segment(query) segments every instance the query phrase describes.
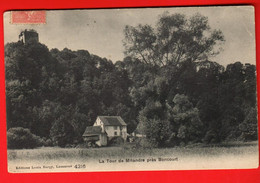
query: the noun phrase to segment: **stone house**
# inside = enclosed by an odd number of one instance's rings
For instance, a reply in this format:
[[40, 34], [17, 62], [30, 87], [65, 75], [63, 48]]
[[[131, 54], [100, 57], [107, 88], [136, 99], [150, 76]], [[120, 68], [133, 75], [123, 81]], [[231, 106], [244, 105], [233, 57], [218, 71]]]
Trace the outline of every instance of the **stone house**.
[[91, 141], [95, 141], [95, 143], [99, 146], [106, 146], [108, 141], [115, 137], [122, 137], [126, 142], [127, 136], [127, 125], [124, 121], [120, 116], [98, 116], [94, 124], [90, 127], [86, 127], [86, 129], [83, 135], [83, 137], [84, 141], [88, 142]]

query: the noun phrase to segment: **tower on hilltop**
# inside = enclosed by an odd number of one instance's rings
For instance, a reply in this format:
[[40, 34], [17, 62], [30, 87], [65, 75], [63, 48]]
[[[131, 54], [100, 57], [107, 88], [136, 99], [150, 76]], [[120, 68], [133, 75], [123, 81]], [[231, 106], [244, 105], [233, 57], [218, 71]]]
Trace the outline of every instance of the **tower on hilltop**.
[[33, 29], [29, 30], [26, 29], [20, 33], [19, 38], [19, 42], [20, 40], [23, 44], [36, 43], [34, 42], [38, 43], [39, 41], [39, 37], [38, 33], [34, 30]]

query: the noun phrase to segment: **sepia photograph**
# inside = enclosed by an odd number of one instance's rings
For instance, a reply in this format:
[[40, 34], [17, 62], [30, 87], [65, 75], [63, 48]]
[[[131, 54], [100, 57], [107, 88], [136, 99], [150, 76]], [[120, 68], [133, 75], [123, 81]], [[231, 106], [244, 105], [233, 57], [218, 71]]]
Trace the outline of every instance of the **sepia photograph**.
[[245, 169], [258, 168], [259, 164], [256, 76], [255, 16], [254, 6], [209, 6], [201, 7], [138, 8], [22, 11], [7, 11], [4, 15], [4, 48], [7, 131], [7, 143], [8, 171], [12, 173], [129, 171], [164, 170]]

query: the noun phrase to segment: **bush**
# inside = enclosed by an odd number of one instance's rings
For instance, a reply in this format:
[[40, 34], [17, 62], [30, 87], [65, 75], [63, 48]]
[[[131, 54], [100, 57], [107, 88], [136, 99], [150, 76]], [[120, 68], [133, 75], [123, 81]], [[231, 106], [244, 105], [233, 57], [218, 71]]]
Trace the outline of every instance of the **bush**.
[[74, 148], [88, 148], [89, 147], [87, 143], [83, 142], [84, 143], [81, 143], [75, 146], [77, 147]]
[[153, 143], [149, 140], [146, 138], [143, 137], [139, 138], [135, 138], [135, 141], [131, 143], [132, 144], [123, 148], [128, 149], [126, 148], [130, 149], [150, 149], [156, 147], [157, 147], [157, 145]]
[[244, 120], [240, 125], [239, 123], [239, 129], [241, 132], [241, 134], [239, 138], [240, 140], [247, 141], [257, 140], [258, 138], [257, 123], [257, 112], [256, 108], [251, 108], [248, 113]]
[[38, 147], [43, 145], [42, 141], [43, 141], [40, 137], [35, 135], [31, 133], [29, 129], [20, 127], [16, 127], [14, 128], [10, 128], [7, 132], [7, 140], [8, 148], [11, 149], [18, 149], [29, 148], [33, 148]]
[[116, 146], [124, 144], [124, 139], [121, 137], [114, 137], [109, 141], [109, 145], [114, 146]]
[[203, 142], [207, 144], [214, 143], [220, 142], [219, 141], [218, 134], [214, 131], [213, 130], [209, 130], [209, 132], [208, 130], [203, 140]]
[[48, 139], [46, 140], [44, 145], [47, 146], [53, 146], [51, 139]]
[[149, 140], [145, 138], [141, 138], [139, 142], [141, 147], [144, 148], [149, 148], [147, 149], [151, 148], [158, 147], [158, 146], [157, 142]]
[[169, 122], [167, 110], [165, 110], [163, 105], [158, 101], [148, 101], [146, 105], [139, 113], [138, 119], [140, 122], [137, 127], [138, 131], [139, 131], [146, 136], [146, 140], [141, 143], [140, 145], [157, 147], [164, 147], [166, 142], [169, 138], [170, 134], [170, 122]]

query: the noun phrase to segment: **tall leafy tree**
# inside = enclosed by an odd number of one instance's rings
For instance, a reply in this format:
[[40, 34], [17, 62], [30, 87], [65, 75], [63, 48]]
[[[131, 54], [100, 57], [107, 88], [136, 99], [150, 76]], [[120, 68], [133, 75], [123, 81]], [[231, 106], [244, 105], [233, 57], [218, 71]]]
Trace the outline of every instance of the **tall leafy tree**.
[[170, 14], [166, 12], [160, 16], [155, 28], [149, 25], [139, 25], [136, 27], [130, 26], [126, 26], [124, 30], [125, 37], [124, 42], [125, 50], [125, 54], [140, 59], [143, 63], [162, 66], [170, 63], [174, 65], [186, 60], [197, 61], [204, 60], [210, 56], [216, 55], [220, 51], [216, 46], [224, 42], [224, 38], [222, 32], [219, 30], [212, 30], [209, 25], [208, 18], [200, 14], [196, 14], [189, 18], [182, 14]]

